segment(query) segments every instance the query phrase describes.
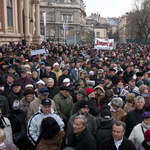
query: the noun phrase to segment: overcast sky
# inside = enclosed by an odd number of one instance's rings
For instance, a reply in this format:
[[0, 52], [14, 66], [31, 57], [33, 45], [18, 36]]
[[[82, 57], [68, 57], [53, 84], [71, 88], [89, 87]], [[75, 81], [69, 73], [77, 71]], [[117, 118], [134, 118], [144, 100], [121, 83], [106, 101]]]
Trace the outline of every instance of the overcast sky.
[[95, 13], [99, 12], [100, 15], [101, 13], [101, 17], [117, 17], [121, 16], [127, 12], [128, 12], [132, 9], [133, 5], [133, 1], [135, 0], [84, 0], [84, 2], [86, 6], [86, 12], [88, 17], [91, 13]]

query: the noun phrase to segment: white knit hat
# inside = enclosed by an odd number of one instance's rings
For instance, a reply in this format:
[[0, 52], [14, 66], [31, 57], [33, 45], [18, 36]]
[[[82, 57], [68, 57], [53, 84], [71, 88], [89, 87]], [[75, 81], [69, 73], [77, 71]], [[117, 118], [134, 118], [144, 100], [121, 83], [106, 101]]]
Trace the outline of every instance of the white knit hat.
[[41, 84], [45, 86], [45, 85], [44, 81], [40, 80], [36, 83], [39, 84]]
[[56, 63], [54, 63], [53, 67], [57, 66], [56, 65], [60, 66], [59, 65], [56, 61]]

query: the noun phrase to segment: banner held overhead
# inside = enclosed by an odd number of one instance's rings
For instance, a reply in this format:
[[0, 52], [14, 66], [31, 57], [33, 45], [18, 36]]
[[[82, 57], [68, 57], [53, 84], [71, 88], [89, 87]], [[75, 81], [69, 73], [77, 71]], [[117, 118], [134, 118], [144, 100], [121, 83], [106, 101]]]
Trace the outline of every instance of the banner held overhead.
[[99, 39], [95, 38], [95, 49], [108, 50], [112, 50], [113, 48], [114, 43], [114, 39]]

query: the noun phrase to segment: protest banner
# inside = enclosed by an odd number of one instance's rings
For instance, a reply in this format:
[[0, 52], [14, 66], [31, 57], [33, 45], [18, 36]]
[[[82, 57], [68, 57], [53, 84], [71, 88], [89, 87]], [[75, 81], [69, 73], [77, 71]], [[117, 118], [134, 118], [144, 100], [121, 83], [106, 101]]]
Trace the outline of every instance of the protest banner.
[[45, 54], [46, 53], [45, 49], [39, 49], [37, 50], [32, 50], [31, 53], [32, 57], [34, 55], [42, 54]]
[[114, 43], [114, 39], [99, 39], [95, 38], [95, 49], [108, 50], [112, 50], [113, 48]]

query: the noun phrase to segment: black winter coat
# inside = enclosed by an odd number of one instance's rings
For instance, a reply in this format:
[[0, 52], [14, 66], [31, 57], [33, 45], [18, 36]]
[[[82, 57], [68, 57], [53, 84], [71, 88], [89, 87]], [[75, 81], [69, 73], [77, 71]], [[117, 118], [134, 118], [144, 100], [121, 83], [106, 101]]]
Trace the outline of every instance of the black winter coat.
[[59, 93], [59, 89], [53, 86], [52, 88], [46, 87], [48, 88], [48, 92], [49, 92], [48, 98], [53, 99], [53, 97]]
[[110, 121], [101, 122], [100, 125], [100, 126], [95, 136], [95, 140], [97, 144], [97, 147], [99, 147], [99, 145], [102, 141], [103, 140], [111, 135], [112, 135], [112, 127], [114, 123], [114, 120], [110, 120]]
[[140, 123], [141, 123], [143, 119], [142, 118], [142, 114], [146, 111], [144, 109], [140, 110], [135, 109], [127, 113], [125, 120], [126, 126], [126, 130], [125, 134], [127, 138], [128, 138], [131, 132], [134, 127], [135, 126]]
[[52, 72], [49, 73], [51, 74], [47, 74], [48, 76], [48, 78], [53, 78], [54, 80], [54, 86], [56, 86], [57, 82], [56, 78], [56, 74]]
[[96, 143], [93, 136], [88, 130], [89, 129], [85, 128], [78, 137], [77, 137], [75, 133], [72, 132], [69, 136], [68, 139], [68, 146], [72, 147], [77, 150], [96, 150]]
[[112, 80], [113, 85], [117, 84], [117, 82], [120, 78], [115, 74], [112, 78], [111, 76], [111, 82]]
[[128, 83], [128, 80], [133, 77], [134, 74], [132, 70], [128, 75], [127, 71], [125, 71], [123, 75], [123, 81], [124, 79], [125, 83]]
[[1, 95], [0, 96], [0, 106], [2, 109], [2, 116], [3, 116], [8, 113], [9, 109], [9, 104], [7, 98]]
[[103, 97], [100, 102], [100, 105], [103, 106], [105, 104], [107, 104], [111, 101], [109, 100], [105, 97]]
[[[102, 141], [99, 147], [99, 150], [117, 150], [116, 146], [115, 145], [114, 140], [112, 136], [111, 136], [107, 138]], [[121, 150], [137, 150], [133, 143], [131, 141], [124, 137], [124, 138], [121, 144], [118, 149]]]

